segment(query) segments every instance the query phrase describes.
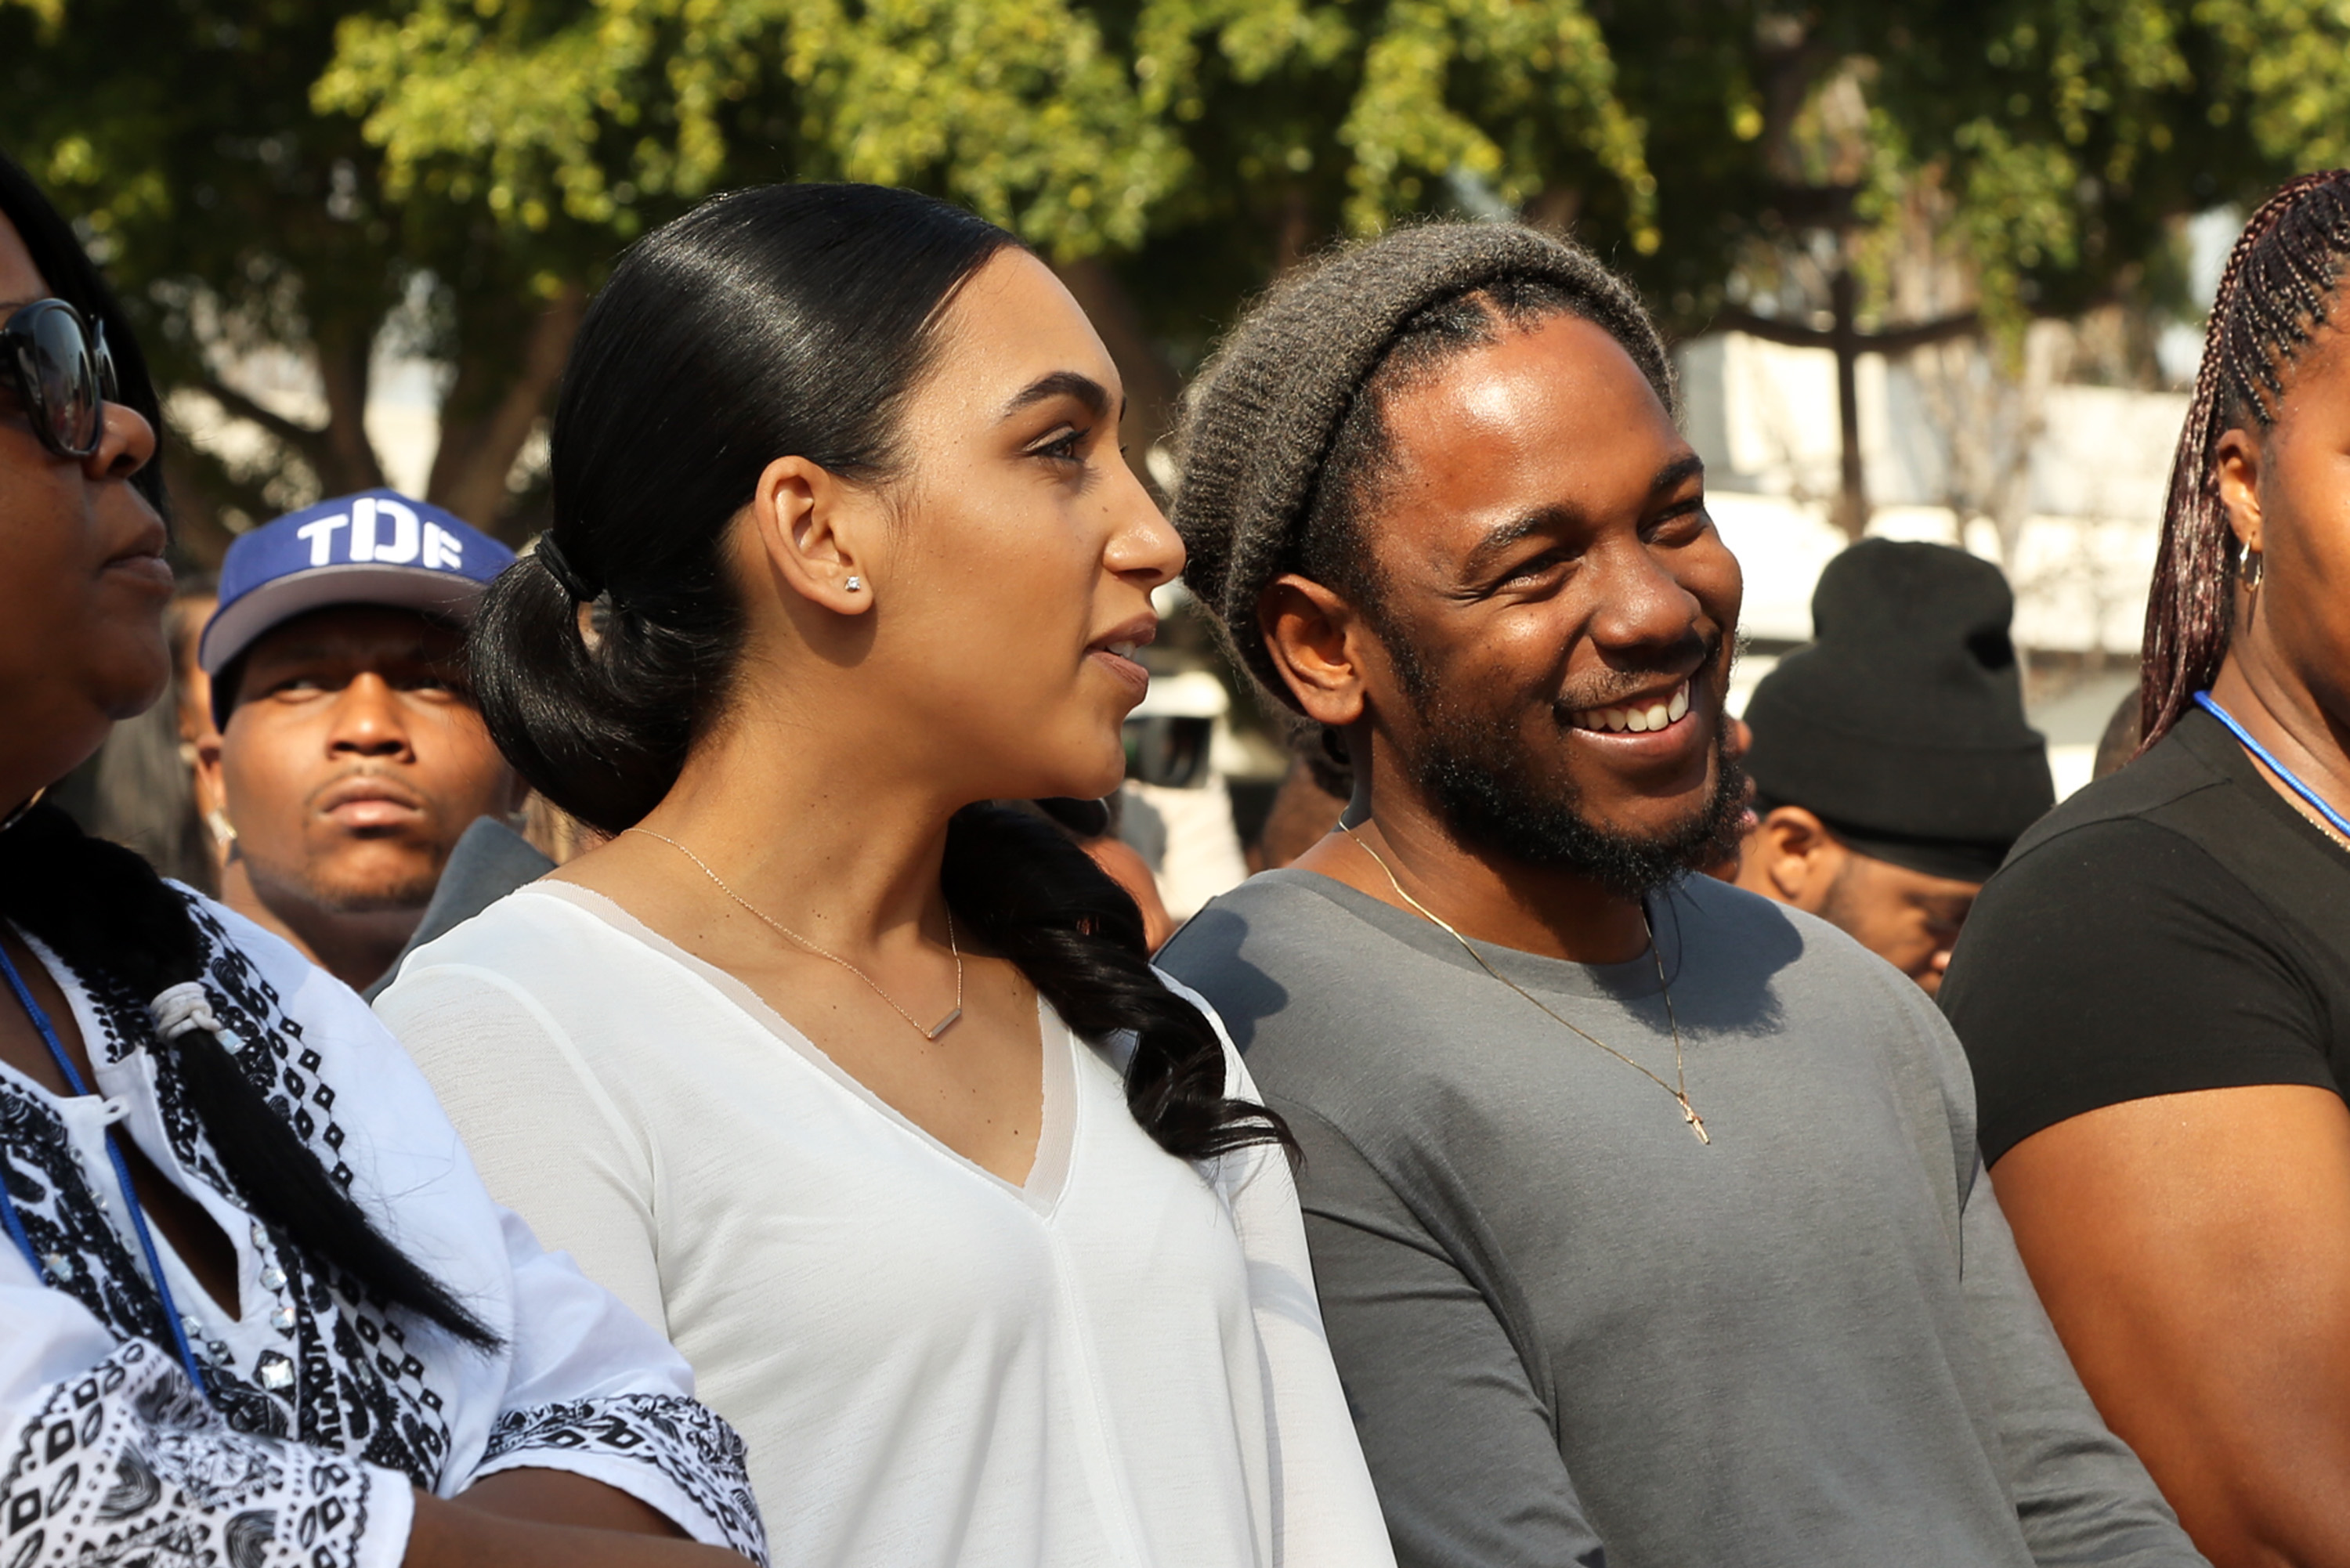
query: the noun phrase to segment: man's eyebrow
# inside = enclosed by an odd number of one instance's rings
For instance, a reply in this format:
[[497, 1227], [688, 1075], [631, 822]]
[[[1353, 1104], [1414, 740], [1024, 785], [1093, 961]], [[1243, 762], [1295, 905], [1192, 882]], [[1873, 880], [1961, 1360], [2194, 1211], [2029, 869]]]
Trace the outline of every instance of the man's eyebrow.
[[1077, 400], [1097, 418], [1110, 411], [1110, 394], [1099, 382], [1077, 371], [1061, 370], [1045, 375], [1024, 389], [1006, 403], [999, 413], [999, 419], [1007, 419], [1037, 403], [1066, 395]]
[[1704, 473], [1704, 464], [1701, 458], [1694, 452], [1689, 452], [1669, 462], [1659, 470], [1651, 481], [1651, 493], [1674, 489], [1692, 477], [1701, 479]]
[[1472, 576], [1482, 571], [1490, 561], [1527, 538], [1540, 535], [1563, 534], [1575, 530], [1583, 521], [1581, 513], [1571, 507], [1555, 504], [1538, 509], [1492, 529], [1470, 551], [1467, 566]]

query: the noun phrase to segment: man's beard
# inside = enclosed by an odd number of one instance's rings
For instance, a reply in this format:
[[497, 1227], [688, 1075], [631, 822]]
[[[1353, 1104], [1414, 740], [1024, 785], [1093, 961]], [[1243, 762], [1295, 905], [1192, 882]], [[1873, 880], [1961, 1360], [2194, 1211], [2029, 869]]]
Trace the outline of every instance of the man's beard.
[[1389, 639], [1399, 676], [1421, 713], [1422, 742], [1413, 763], [1415, 781], [1458, 842], [1534, 867], [1578, 875], [1619, 896], [1635, 898], [1670, 884], [1696, 868], [1726, 861], [1738, 852], [1746, 809], [1745, 776], [1727, 750], [1728, 725], [1715, 726], [1713, 787], [1706, 801], [1679, 822], [1655, 835], [1627, 833], [1596, 824], [1584, 815], [1579, 791], [1566, 779], [1537, 776], [1529, 761], [1534, 753], [1522, 733], [1523, 719], [1464, 711], [1439, 698], [1430, 673], [1407, 644]]

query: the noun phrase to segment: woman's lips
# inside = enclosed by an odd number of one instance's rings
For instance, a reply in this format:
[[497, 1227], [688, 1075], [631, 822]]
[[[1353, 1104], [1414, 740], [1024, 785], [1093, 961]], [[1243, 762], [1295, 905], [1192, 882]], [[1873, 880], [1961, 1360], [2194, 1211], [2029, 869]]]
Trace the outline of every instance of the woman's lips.
[[[1136, 660], [1109, 648], [1088, 649], [1087, 658], [1107, 672], [1114, 678], [1132, 690], [1134, 702], [1139, 702], [1148, 692], [1149, 677], [1147, 670]], [[1136, 645], [1125, 644], [1129, 649]]]
[[175, 577], [171, 566], [161, 555], [140, 552], [116, 557], [107, 563], [106, 571], [110, 574], [118, 574], [144, 588], [169, 596], [175, 588]]

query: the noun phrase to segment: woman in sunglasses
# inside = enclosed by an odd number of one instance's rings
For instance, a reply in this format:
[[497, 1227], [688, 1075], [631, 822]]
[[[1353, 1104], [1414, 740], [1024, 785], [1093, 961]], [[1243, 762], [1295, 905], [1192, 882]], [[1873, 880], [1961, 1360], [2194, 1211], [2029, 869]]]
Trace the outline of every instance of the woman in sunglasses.
[[356, 997], [256, 927], [155, 875], [130, 852], [88, 838], [38, 795], [161, 691], [168, 670], [160, 617], [172, 587], [154, 470], [156, 405], [134, 340], [68, 227], [15, 164], [0, 164], [0, 1561], [341, 1564], [716, 1565], [764, 1552], [736, 1438], [691, 1397], [691, 1373], [658, 1336], [491, 1202], [425, 1084]]

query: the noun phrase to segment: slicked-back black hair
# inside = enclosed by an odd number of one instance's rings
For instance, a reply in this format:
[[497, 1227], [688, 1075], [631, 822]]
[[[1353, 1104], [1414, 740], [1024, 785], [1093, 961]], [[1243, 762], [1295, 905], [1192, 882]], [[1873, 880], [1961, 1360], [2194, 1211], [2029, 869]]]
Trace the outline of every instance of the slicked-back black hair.
[[[899, 470], [903, 402], [938, 358], [941, 317], [964, 283], [1016, 240], [960, 208], [910, 192], [852, 184], [800, 184], [748, 189], [715, 198], [638, 242], [586, 315], [567, 373], [552, 433], [553, 524], [538, 550], [503, 574], [488, 593], [469, 640], [474, 689], [490, 732], [525, 779], [564, 810], [610, 835], [640, 822], [675, 784], [692, 746], [730, 701], [743, 654], [743, 615], [723, 556], [728, 531], [771, 461], [797, 454], [840, 476], [879, 481]], [[1226, 1096], [1222, 1045], [1202, 1013], [1163, 986], [1149, 967], [1141, 919], [1130, 898], [1050, 823], [983, 801], [956, 814], [947, 839], [941, 889], [957, 919], [1016, 964], [1073, 1028], [1094, 1038], [1130, 1030], [1138, 1042], [1125, 1081], [1129, 1111], [1162, 1148], [1191, 1159], [1290, 1136], [1274, 1114]], [[594, 601], [595, 637], [580, 633], [581, 601]]]

